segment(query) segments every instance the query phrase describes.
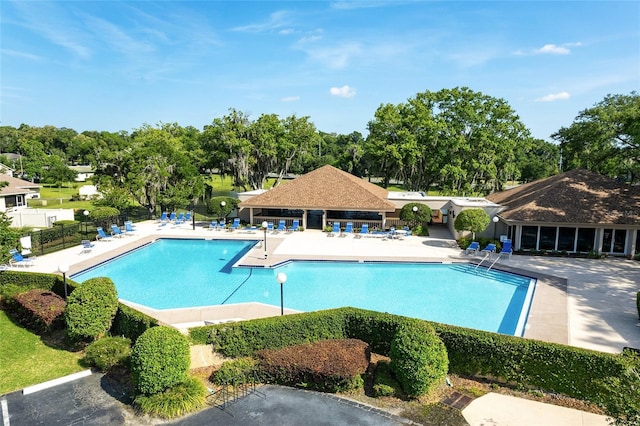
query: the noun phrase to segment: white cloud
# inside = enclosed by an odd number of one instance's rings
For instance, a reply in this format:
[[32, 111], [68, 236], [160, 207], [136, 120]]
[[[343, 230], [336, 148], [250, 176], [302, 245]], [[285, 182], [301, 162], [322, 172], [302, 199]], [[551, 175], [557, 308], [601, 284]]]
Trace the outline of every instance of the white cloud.
[[300, 96], [290, 96], [282, 98], [281, 97], [281, 101], [284, 102], [293, 102], [298, 101], [300, 100]]
[[21, 52], [10, 49], [0, 49], [0, 53], [4, 55], [22, 58], [31, 60], [35, 61], [39, 61], [43, 59], [42, 57], [32, 54], [24, 52]]
[[260, 33], [265, 31], [278, 30], [284, 27], [289, 26], [289, 17], [290, 13], [286, 11], [278, 11], [270, 14], [269, 19], [265, 22], [236, 27], [231, 30], [236, 31], [254, 33]]
[[570, 53], [570, 50], [565, 47], [554, 45], [556, 44], [546, 44], [541, 48], [536, 50], [536, 53], [545, 54], [560, 54], [564, 55]]
[[536, 99], [534, 100], [537, 102], [552, 102], [562, 100], [567, 100], [570, 98], [570, 94], [565, 91], [557, 93], [553, 94], [549, 94]]
[[350, 98], [356, 95], [356, 90], [348, 85], [345, 85], [341, 87], [331, 87], [330, 90], [330, 95], [345, 98]]

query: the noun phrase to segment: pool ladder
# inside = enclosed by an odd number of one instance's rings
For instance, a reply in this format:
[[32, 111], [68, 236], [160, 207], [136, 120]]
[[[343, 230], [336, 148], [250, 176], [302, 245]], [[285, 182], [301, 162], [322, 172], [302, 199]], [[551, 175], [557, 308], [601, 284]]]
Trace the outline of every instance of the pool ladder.
[[[484, 258], [478, 263], [474, 269], [474, 271], [477, 271], [478, 268], [485, 260], [490, 259], [491, 253], [493, 252], [488, 252]], [[496, 258], [490, 265], [487, 269], [486, 272], [490, 271], [497, 261], [500, 259], [501, 253], [497, 253], [497, 257]]]

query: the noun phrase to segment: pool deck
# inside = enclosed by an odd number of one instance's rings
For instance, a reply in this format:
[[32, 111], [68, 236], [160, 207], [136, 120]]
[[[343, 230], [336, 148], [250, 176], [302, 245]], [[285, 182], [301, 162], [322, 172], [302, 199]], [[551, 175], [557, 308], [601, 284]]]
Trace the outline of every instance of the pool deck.
[[[640, 290], [640, 262], [621, 259], [576, 259], [513, 255], [511, 259], [501, 258], [493, 268], [524, 274], [538, 279], [526, 326], [525, 337], [614, 353], [620, 352], [623, 347], [640, 347], [640, 326], [635, 304], [636, 292]], [[10, 269], [40, 272], [57, 272], [59, 264], [69, 265], [68, 276], [160, 238], [253, 239], [259, 243], [237, 263], [244, 266], [269, 267], [291, 259], [325, 260], [442, 262], [446, 263], [465, 262], [477, 263], [481, 258], [463, 254], [446, 228], [435, 226], [430, 228], [431, 237], [412, 236], [401, 239], [364, 237], [358, 238], [354, 235], [328, 237], [327, 233], [311, 230], [293, 233], [267, 234], [266, 255], [262, 240], [264, 235], [263, 231], [245, 232], [212, 231], [197, 223], [194, 231], [191, 224], [159, 226], [155, 221], [136, 223], [137, 234], [105, 241], [97, 241], [91, 253], [82, 253], [80, 246], [38, 257], [32, 267]], [[140, 309], [166, 323], [182, 328], [211, 322], [232, 321], [278, 315], [281, 307], [253, 303], [220, 307], [167, 310]], [[295, 312], [285, 309], [285, 313]]]

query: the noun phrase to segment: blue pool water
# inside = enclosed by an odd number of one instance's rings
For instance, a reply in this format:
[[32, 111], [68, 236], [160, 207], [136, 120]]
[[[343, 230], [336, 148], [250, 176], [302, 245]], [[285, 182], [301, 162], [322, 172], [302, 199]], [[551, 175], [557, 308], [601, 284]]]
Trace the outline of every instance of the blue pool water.
[[466, 327], [514, 335], [522, 335], [535, 283], [530, 278], [498, 271], [474, 270], [474, 266], [463, 264], [454, 265], [403, 263], [315, 262], [301, 261], [289, 262], [276, 268], [231, 268], [252, 247], [255, 241], [220, 240], [179, 240], [163, 239], [71, 277], [78, 282], [100, 276], [110, 277], [114, 281], [120, 298], [157, 309], [167, 309], [251, 302], [258, 302], [276, 306], [280, 306], [280, 286], [274, 277], [282, 271], [288, 278], [284, 286], [284, 304], [286, 308], [303, 311], [310, 311], [348, 306], [402, 315]]

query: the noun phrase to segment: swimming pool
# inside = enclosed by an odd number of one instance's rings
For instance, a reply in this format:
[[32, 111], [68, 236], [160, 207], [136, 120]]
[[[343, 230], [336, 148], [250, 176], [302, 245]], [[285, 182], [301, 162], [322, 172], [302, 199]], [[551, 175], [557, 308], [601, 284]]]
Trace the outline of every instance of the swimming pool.
[[110, 277], [114, 281], [120, 298], [156, 309], [167, 309], [256, 302], [280, 306], [280, 286], [274, 277], [282, 271], [288, 278], [284, 286], [284, 304], [286, 308], [302, 311], [310, 311], [348, 306], [402, 315], [466, 327], [514, 335], [522, 335], [536, 281], [528, 277], [481, 268], [477, 271], [469, 264], [427, 264], [421, 263], [294, 261], [272, 268], [231, 267], [252, 248], [256, 241], [222, 240], [184, 240], [160, 239], [153, 243], [73, 276], [74, 280], [81, 282], [87, 279], [100, 276]]

